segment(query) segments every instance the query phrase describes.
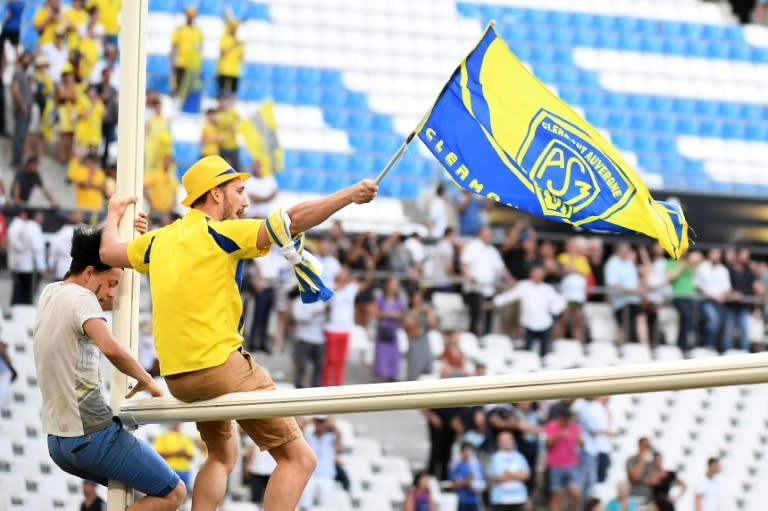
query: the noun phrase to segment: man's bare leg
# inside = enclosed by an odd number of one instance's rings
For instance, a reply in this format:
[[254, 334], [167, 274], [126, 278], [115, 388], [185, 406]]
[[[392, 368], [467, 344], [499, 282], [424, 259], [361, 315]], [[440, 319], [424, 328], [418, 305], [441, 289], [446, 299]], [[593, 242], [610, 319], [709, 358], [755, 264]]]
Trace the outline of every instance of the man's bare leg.
[[307, 482], [315, 469], [317, 461], [314, 453], [303, 437], [300, 437], [269, 451], [277, 463], [276, 467], [269, 480], [264, 497], [263, 511], [271, 511], [291, 510], [296, 508]]
[[195, 479], [192, 497], [192, 511], [215, 511], [224, 498], [227, 486], [227, 479], [237, 462], [239, 450], [237, 436], [233, 433], [228, 439], [209, 440], [205, 441], [208, 453], [207, 459], [202, 465]]
[[145, 496], [127, 508], [126, 511], [175, 511], [182, 505], [186, 497], [186, 488], [183, 481], [179, 481], [178, 485], [167, 495], [163, 497], [151, 496]]

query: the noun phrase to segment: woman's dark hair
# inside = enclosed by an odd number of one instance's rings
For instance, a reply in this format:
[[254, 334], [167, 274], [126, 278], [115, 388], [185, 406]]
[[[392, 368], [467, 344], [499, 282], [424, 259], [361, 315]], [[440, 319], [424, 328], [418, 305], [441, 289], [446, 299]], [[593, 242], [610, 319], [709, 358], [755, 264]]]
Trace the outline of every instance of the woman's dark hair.
[[102, 232], [102, 228], [94, 228], [84, 224], [80, 224], [75, 227], [72, 238], [72, 247], [70, 253], [72, 260], [69, 270], [65, 276], [65, 278], [71, 275], [78, 275], [84, 271], [88, 266], [92, 266], [96, 272], [104, 272], [110, 270], [111, 266], [103, 263], [100, 258], [99, 251]]
[[430, 475], [425, 471], [421, 470], [422, 471], [418, 471], [414, 474], [413, 485], [414, 488], [418, 486], [419, 480], [424, 476]]
[[594, 511], [598, 509], [601, 503], [601, 500], [597, 498], [591, 497], [587, 500], [585, 508], [586, 511]]

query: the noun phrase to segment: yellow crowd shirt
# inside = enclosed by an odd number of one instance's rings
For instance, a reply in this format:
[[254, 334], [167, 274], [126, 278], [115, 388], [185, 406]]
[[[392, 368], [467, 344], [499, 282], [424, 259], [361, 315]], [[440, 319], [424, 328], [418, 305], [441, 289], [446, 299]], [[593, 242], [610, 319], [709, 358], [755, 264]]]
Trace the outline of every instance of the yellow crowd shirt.
[[148, 232], [128, 243], [128, 258], [133, 268], [142, 273], [148, 273], [150, 278], [156, 351], [162, 376], [204, 369], [222, 365], [231, 353], [242, 347], [244, 319], [240, 290], [246, 259], [265, 256], [271, 247], [257, 248], [257, 237], [263, 221], [256, 219], [213, 221], [199, 210], [191, 209], [184, 217], [163, 228]]
[[[56, 30], [61, 25], [58, 20], [51, 23], [48, 23], [39, 35], [37, 43], [38, 47], [41, 47], [46, 44], [53, 43]], [[33, 19], [33, 24], [35, 30], [51, 17], [48, 8], [44, 6], [37, 10]]]
[[122, 3], [122, 0], [97, 0], [95, 3], [99, 10], [99, 19], [107, 35], [117, 35], [119, 31], [119, 15]]
[[560, 253], [557, 258], [559, 263], [564, 266], [569, 265], [577, 272], [587, 276], [591, 274], [591, 267], [587, 258], [582, 255], [571, 255], [567, 253]]
[[176, 46], [176, 59], [175, 66], [182, 68], [188, 68], [193, 66], [199, 59], [199, 54], [201, 51], [203, 40], [203, 35], [200, 29], [195, 26], [183, 25], [174, 31], [172, 37], [172, 45]]
[[[81, 164], [74, 158], [70, 163], [68, 171], [68, 177], [75, 185], [75, 198], [76, 208], [88, 210], [101, 210], [103, 206], [104, 197], [101, 189], [85, 186], [89, 179], [90, 171], [86, 166]], [[90, 180], [90, 184], [93, 186], [103, 187], [105, 182], [105, 174], [102, 169], [96, 167]]]
[[216, 136], [218, 132], [217, 126], [213, 123], [206, 121], [203, 126], [201, 140], [201, 151], [203, 156], [215, 155], [219, 153], [219, 145], [216, 141]]
[[217, 113], [217, 126], [222, 138], [220, 141], [220, 148], [226, 150], [238, 149], [237, 136], [237, 129], [240, 119], [239, 115], [233, 107]]
[[233, 34], [226, 33], [221, 37], [220, 44], [221, 55], [217, 67], [217, 74], [229, 77], [239, 77], [241, 73], [241, 65], [244, 53], [244, 46]]
[[78, 118], [75, 127], [75, 139], [77, 143], [83, 146], [100, 146], [102, 137], [102, 123], [104, 112], [104, 103], [98, 99], [93, 105], [87, 95], [83, 94], [78, 99], [76, 107]]
[[[168, 431], [156, 437], [153, 447], [160, 454], [180, 451], [183, 450], [191, 458], [194, 454], [194, 445], [191, 439], [182, 433], [173, 431]], [[170, 468], [178, 472], [188, 472], [190, 469], [190, 462], [189, 458], [178, 456], [172, 456], [165, 459]]]
[[81, 38], [78, 46], [80, 54], [80, 59], [78, 65], [80, 77], [85, 77], [86, 81], [90, 76], [94, 66], [98, 60], [100, 51], [100, 43], [95, 39], [86, 36]]
[[88, 14], [85, 9], [76, 9], [71, 7], [65, 11], [64, 16], [65, 20], [75, 28], [70, 28], [68, 32], [67, 44], [69, 49], [73, 50], [78, 48], [80, 40], [79, 33], [79, 29], [87, 22]]
[[163, 168], [159, 167], [147, 173], [144, 179], [144, 186], [148, 189], [152, 210], [161, 213], [170, 213], [176, 203], [176, 195], [178, 190], [179, 184], [174, 167], [167, 171]]

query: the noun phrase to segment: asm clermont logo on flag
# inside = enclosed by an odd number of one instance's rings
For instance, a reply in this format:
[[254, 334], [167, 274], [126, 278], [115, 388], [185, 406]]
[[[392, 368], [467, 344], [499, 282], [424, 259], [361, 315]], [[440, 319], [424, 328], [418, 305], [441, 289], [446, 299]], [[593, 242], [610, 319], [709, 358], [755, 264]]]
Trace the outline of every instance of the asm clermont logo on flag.
[[[608, 216], [625, 205], [635, 192], [635, 188], [620, 169], [609, 160], [605, 154], [594, 147], [590, 135], [573, 124], [551, 112], [541, 109], [532, 120], [525, 138], [515, 159], [523, 169], [527, 169], [543, 214], [560, 217], [565, 221], [576, 224]], [[607, 200], [597, 200], [604, 194], [611, 197]]]

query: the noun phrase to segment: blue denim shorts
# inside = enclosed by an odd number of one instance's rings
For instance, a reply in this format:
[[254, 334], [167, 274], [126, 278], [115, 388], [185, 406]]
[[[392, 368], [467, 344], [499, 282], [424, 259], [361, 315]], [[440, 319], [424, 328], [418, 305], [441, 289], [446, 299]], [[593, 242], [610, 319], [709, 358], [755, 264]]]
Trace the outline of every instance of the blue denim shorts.
[[551, 491], [560, 491], [567, 487], [580, 487], [582, 483], [581, 480], [581, 473], [579, 465], [572, 467], [548, 467], [550, 488]]
[[48, 450], [53, 461], [64, 471], [81, 478], [106, 486], [109, 480], [116, 480], [147, 495], [163, 497], [175, 489], [180, 480], [178, 476], [167, 464], [160, 455], [147, 444], [125, 430], [117, 417], [108, 427], [94, 433], [75, 437], [48, 436]]

